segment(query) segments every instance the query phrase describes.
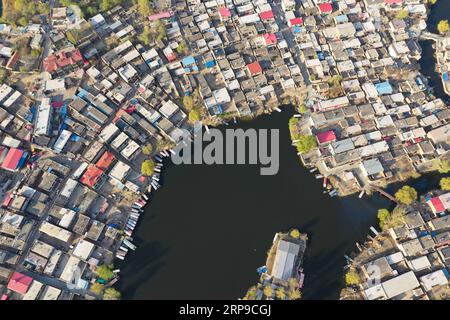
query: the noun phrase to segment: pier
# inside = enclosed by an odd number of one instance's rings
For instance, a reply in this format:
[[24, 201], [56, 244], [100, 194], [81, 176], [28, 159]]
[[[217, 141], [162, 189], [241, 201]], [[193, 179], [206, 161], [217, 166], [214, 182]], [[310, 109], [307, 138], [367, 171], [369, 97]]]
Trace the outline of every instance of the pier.
[[382, 195], [389, 199], [390, 200], [398, 204], [398, 202], [395, 197], [390, 194], [384, 190], [380, 187], [373, 185], [368, 185], [367, 189], [369, 190], [371, 189], [378, 192]]

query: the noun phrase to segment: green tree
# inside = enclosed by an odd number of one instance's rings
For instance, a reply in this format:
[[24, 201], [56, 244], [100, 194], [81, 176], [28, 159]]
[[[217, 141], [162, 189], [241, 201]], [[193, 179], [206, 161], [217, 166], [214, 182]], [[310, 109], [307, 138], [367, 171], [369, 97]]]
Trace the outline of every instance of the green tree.
[[345, 282], [347, 286], [356, 285], [360, 283], [360, 278], [357, 272], [355, 271], [350, 271], [345, 274]]
[[115, 288], [109, 287], [111, 288], [107, 288], [104, 292], [103, 299], [106, 300], [119, 300], [121, 297], [121, 293], [117, 290]]
[[194, 109], [190, 111], [188, 116], [189, 120], [192, 123], [196, 123], [194, 122], [200, 121], [201, 117], [201, 115], [199, 111], [195, 109]]
[[298, 239], [300, 237], [300, 233], [298, 229], [292, 229], [290, 232], [290, 236], [295, 239]]
[[256, 286], [253, 286], [249, 288], [246, 294], [243, 299], [244, 300], [255, 300], [256, 296], [257, 290]]
[[39, 2], [37, 8], [38, 13], [41, 14], [48, 14], [50, 13], [49, 4], [47, 3]]
[[31, 51], [31, 56], [34, 58], [36, 58], [40, 56], [41, 52], [41, 50], [39, 49], [34, 49], [32, 50]]
[[264, 288], [263, 292], [264, 296], [268, 297], [266, 298], [271, 298], [273, 294], [273, 291], [271, 286], [270, 285], [266, 285]]
[[142, 151], [145, 155], [149, 155], [151, 154], [153, 150], [153, 146], [149, 143], [142, 147]]
[[7, 76], [7, 71], [5, 69], [1, 69], [0, 67], [0, 84], [3, 84]]
[[379, 209], [377, 215], [377, 219], [378, 217], [379, 224], [382, 229], [384, 229], [384, 227], [387, 221], [390, 217], [390, 212], [386, 209]]
[[299, 141], [296, 144], [297, 150], [302, 154], [306, 153], [317, 147], [317, 142], [315, 137], [311, 135], [300, 135], [298, 138]]
[[186, 52], [187, 48], [187, 46], [185, 42], [183, 41], [182, 43], [181, 41], [176, 49], [176, 51], [180, 54], [182, 54]]
[[447, 174], [449, 171], [450, 173], [450, 161], [446, 160], [440, 160], [438, 170], [440, 173]]
[[21, 26], [27, 26], [29, 21], [28, 18], [24, 17], [20, 17], [17, 21], [17, 23]]
[[406, 19], [409, 15], [408, 11], [405, 8], [404, 10], [401, 10], [397, 13], [396, 18], [398, 19], [402, 19], [400, 20]]
[[72, 29], [72, 30], [66, 32], [66, 36], [68, 41], [72, 43], [73, 45], [77, 45], [80, 39], [80, 32], [76, 30]]
[[338, 75], [334, 75], [328, 82], [329, 85], [332, 86], [339, 86], [341, 84], [342, 80], [342, 76]]
[[140, 14], [144, 16], [148, 16], [152, 14], [153, 14], [153, 9], [150, 4], [150, 1], [148, 0], [138, 0], [137, 2]]
[[440, 186], [442, 190], [449, 191], [450, 189], [450, 177], [445, 177], [440, 180]]
[[308, 109], [305, 104], [301, 104], [298, 108], [298, 111], [303, 114], [304, 113], [308, 111]]
[[449, 21], [447, 20], [442, 20], [438, 22], [437, 29], [439, 33], [443, 34], [449, 31], [450, 27], [449, 25]]
[[302, 295], [300, 290], [298, 289], [293, 290], [289, 291], [289, 299], [292, 300], [297, 300], [301, 299]]
[[397, 201], [403, 204], [408, 205], [412, 204], [417, 198], [417, 193], [415, 189], [409, 186], [403, 186], [402, 188], [398, 190], [395, 194], [395, 199], [396, 197]]
[[278, 299], [283, 300], [286, 298], [286, 293], [284, 288], [282, 287], [280, 287], [275, 290], [275, 295]]
[[183, 97], [183, 106], [184, 106], [186, 110], [191, 111], [193, 109], [194, 105], [194, 100], [192, 96], [187, 96], [187, 95]]
[[147, 45], [151, 44], [154, 40], [153, 34], [149, 26], [147, 25], [145, 25], [143, 30], [141, 34], [138, 36], [138, 40]]
[[107, 281], [114, 277], [113, 269], [114, 268], [110, 265], [103, 264], [96, 269], [96, 272], [99, 277], [100, 278]]
[[142, 162], [141, 168], [141, 172], [143, 175], [150, 176], [154, 173], [155, 163], [153, 160], [146, 160]]
[[59, 1], [61, 5], [61, 6], [66, 7], [71, 5], [72, 3], [72, 1], [70, 0], [61, 0]]
[[112, 9], [113, 4], [111, 0], [103, 0], [100, 2], [100, 6], [99, 6], [101, 11], [108, 11], [111, 7]]
[[166, 29], [165, 25], [161, 22], [159, 22], [157, 29], [157, 34], [158, 32], [157, 38], [160, 42], [161, 41], [167, 37], [166, 30]]
[[97, 8], [96, 8], [93, 6], [88, 6], [85, 10], [87, 11], [85, 12], [89, 15], [87, 16], [93, 16], [97, 14], [98, 12]]
[[100, 295], [102, 292], [104, 288], [104, 285], [97, 282], [95, 282], [95, 283], [91, 285], [90, 290], [94, 293], [98, 295]]

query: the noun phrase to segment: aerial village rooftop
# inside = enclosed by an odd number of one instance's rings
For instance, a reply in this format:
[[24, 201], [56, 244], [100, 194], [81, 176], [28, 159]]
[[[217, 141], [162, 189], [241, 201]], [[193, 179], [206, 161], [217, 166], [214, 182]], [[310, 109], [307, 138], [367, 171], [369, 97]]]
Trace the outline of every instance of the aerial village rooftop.
[[[95, 299], [117, 279], [117, 273], [100, 280], [98, 270], [110, 265], [133, 250], [132, 234], [148, 191], [157, 189], [161, 164], [149, 176], [141, 172], [142, 164], [152, 158], [158, 159], [180, 140], [185, 130], [191, 131], [195, 119], [217, 125], [234, 117], [251, 117], [270, 111], [287, 102], [306, 105], [306, 110], [294, 123], [299, 135], [312, 136], [317, 146], [300, 155], [307, 167], [317, 166], [323, 175], [329, 177], [342, 196], [371, 186], [403, 179], [434, 166], [433, 160], [446, 156], [450, 134], [450, 113], [444, 101], [432, 95], [425, 79], [418, 71], [417, 62], [422, 52], [417, 40], [426, 26], [426, 0], [313, 0], [251, 1], [247, 0], [177, 1], [159, 1], [154, 14], [142, 17], [137, 7], [114, 7], [84, 19], [72, 8], [51, 1], [49, 21], [18, 27], [6, 24], [0, 25], [0, 66], [12, 76], [0, 84], [0, 186], [0, 298], [5, 299]], [[407, 18], [397, 19], [398, 11], [406, 11]], [[27, 39], [21, 50], [14, 49], [23, 39]], [[150, 36], [151, 30], [158, 30], [158, 35]], [[143, 28], [143, 18], [150, 27]]]
[[448, 269], [450, 262], [450, 217], [448, 213], [450, 209], [450, 195], [449, 191], [435, 190], [421, 197], [420, 201], [406, 207], [398, 207], [402, 212], [402, 219], [385, 228], [383, 232], [377, 233], [366, 242], [358, 255], [349, 261], [352, 277], [348, 281], [350, 286], [341, 292], [341, 299], [392, 300], [442, 300], [450, 298], [450, 275]]

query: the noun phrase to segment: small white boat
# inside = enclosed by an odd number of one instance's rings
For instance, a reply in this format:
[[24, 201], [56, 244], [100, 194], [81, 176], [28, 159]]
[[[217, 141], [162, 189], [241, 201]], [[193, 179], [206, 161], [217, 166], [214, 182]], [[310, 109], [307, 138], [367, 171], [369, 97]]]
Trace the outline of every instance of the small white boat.
[[137, 248], [135, 245], [128, 240], [126, 239], [124, 239], [123, 241], [123, 245], [124, 244], [131, 249], [134, 250]]
[[281, 109], [277, 107], [275, 107], [274, 110], [278, 112], [281, 112]]
[[130, 230], [125, 230], [124, 232], [127, 236], [131, 236], [132, 235], [132, 231]]

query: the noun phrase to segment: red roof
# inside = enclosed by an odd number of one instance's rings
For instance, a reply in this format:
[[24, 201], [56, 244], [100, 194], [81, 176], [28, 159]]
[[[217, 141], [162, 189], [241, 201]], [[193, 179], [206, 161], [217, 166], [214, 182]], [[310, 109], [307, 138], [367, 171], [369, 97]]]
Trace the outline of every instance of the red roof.
[[256, 74], [262, 73], [262, 69], [258, 61], [255, 61], [255, 62], [248, 64], [247, 67], [251, 75], [258, 75]]
[[319, 4], [319, 9], [321, 13], [331, 13], [332, 11], [332, 5], [329, 3], [321, 3], [323, 4]]
[[79, 49], [75, 49], [72, 51], [67, 52], [65, 51], [59, 51], [54, 54], [47, 57], [43, 60], [43, 64], [44, 70], [50, 73], [54, 72], [60, 68], [68, 65], [72, 65], [84, 60]]
[[5, 294], [3, 294], [0, 300], [8, 300], [8, 296]]
[[11, 57], [8, 61], [6, 65], [6, 68], [9, 69], [13, 69], [15, 65], [19, 59], [20, 56], [17, 50]]
[[263, 37], [265, 41], [266, 45], [275, 44], [277, 43], [277, 38], [275, 34], [267, 33], [268, 34], [264, 34]]
[[102, 170], [98, 168], [94, 165], [90, 165], [86, 171], [81, 178], [80, 181], [84, 184], [92, 188], [94, 187], [100, 177], [103, 173], [103, 170]]
[[292, 18], [294, 19], [290, 19], [290, 23], [292, 27], [294, 25], [299, 25], [303, 23], [303, 22], [302, 18]]
[[63, 106], [64, 105], [64, 101], [53, 101], [51, 104], [52, 107], [55, 108], [59, 108]]
[[225, 7], [221, 7], [220, 9], [219, 7], [219, 13], [222, 18], [226, 17], [230, 17], [231, 16], [231, 12], [230, 12], [229, 8]]
[[10, 203], [14, 197], [14, 194], [12, 193], [8, 193], [4, 198], [2, 204], [3, 207], [8, 207]]
[[14, 148], [10, 148], [10, 149], [3, 162], [1, 167], [4, 169], [11, 170], [15, 170], [17, 167], [22, 156], [24, 152], [23, 150], [18, 149]]
[[173, 12], [171, 11], [165, 11], [167, 12], [162, 12], [148, 16], [148, 20], [151, 21], [167, 18], [170, 18], [173, 14]]
[[272, 10], [268, 10], [270, 11], [265, 11], [260, 13], [259, 15], [262, 21], [263, 20], [267, 20], [272, 19], [274, 18], [274, 14], [273, 14]]
[[384, 0], [385, 3], [390, 5], [397, 4], [402, 4], [403, 0]]
[[18, 272], [14, 272], [8, 284], [7, 288], [13, 291], [21, 294], [25, 294], [27, 292], [30, 285], [33, 280], [30, 276], [26, 276]]
[[112, 162], [115, 158], [113, 154], [107, 151], [100, 157], [101, 158], [97, 161], [96, 165], [99, 169], [106, 170], [108, 169]]
[[320, 144], [321, 144], [332, 141], [336, 140], [336, 136], [333, 130], [328, 130], [330, 131], [323, 132], [316, 135], [317, 138]]
[[176, 60], [177, 57], [175, 53], [169, 53], [171, 54], [166, 54], [166, 56], [169, 62], [171, 62], [175, 60]]
[[434, 197], [429, 200], [431, 206], [435, 213], [440, 212], [441, 212], [445, 211], [445, 207], [440, 198], [438, 197]]

